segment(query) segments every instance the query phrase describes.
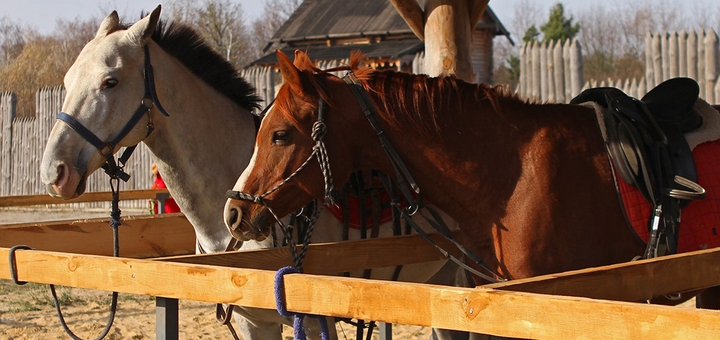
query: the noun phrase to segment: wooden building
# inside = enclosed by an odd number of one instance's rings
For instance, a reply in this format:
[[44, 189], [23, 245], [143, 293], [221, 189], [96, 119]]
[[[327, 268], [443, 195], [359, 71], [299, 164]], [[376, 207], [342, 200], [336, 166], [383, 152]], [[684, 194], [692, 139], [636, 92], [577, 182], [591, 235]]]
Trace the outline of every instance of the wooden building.
[[[360, 0], [352, 1], [330, 0], [305, 0], [270, 40], [262, 51], [266, 54], [246, 67], [246, 73], [257, 67], [273, 67], [277, 62], [275, 50], [279, 49], [291, 56], [295, 49], [305, 50], [313, 60], [320, 62], [320, 66], [343, 64], [353, 50], [360, 50], [368, 56], [370, 66], [378, 68], [394, 68], [403, 72], [423, 73], [423, 61], [424, 43], [417, 38], [389, 0]], [[471, 56], [475, 82], [492, 83], [493, 57], [493, 37], [501, 35], [505, 36], [512, 42], [508, 32], [489, 7], [488, 7], [473, 33]]]

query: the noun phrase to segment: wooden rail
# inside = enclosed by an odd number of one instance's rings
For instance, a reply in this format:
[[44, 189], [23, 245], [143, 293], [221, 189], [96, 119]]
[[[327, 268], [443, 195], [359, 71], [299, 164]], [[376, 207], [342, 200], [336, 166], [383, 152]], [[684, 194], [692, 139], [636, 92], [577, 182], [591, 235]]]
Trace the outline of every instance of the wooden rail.
[[[285, 276], [287, 307], [290, 311], [435, 327], [522, 338], [583, 338], [590, 339], [671, 338], [699, 339], [716, 337], [720, 330], [720, 312], [563, 296], [559, 296], [481, 288], [473, 289], [302, 274]], [[214, 266], [38, 251], [18, 250], [15, 257], [19, 280], [103, 290], [114, 289], [121, 292], [200, 301], [229, 303], [250, 307], [275, 309], [272, 289], [275, 272]], [[630, 264], [636, 274], [627, 276], [632, 280], [642, 280], [646, 286], [657, 285], [660, 277], [642, 278], [653, 261], [640, 261]], [[693, 253], [698, 256], [693, 261], [716, 263], [720, 249]], [[611, 266], [597, 269], [611, 274], [599, 276], [594, 284], [608, 284], [603, 278], [612, 277], [617, 269]], [[9, 262], [0, 261], [0, 278], [9, 279]], [[667, 262], [681, 261], [674, 266], [680, 267], [689, 256], [666, 257]], [[0, 247], [0, 258], [8, 258], [9, 250]], [[555, 278], [560, 282], [566, 278], [551, 276], [536, 279]], [[685, 289], [696, 289], [689, 280]]]
[[[11, 247], [17, 245], [26, 245], [36, 249], [62, 252], [112, 256], [113, 252], [113, 239], [112, 230], [109, 226], [109, 217], [100, 219], [92, 219], [7, 225], [0, 226], [0, 247]], [[195, 235], [193, 227], [182, 213], [135, 216], [121, 217], [122, 224], [119, 228], [120, 255], [124, 257], [141, 258], [188, 254], [195, 254]]]
[[[91, 192], [85, 193], [80, 197], [66, 200], [55, 198], [48, 195], [35, 195], [13, 196], [0, 196], [0, 207], [26, 206], [52, 204], [78, 203], [99, 202], [112, 201], [112, 196], [111, 192]], [[151, 190], [124, 190], [120, 192], [120, 200], [154, 199], [163, 194], [169, 194], [168, 189], [153, 189]]]

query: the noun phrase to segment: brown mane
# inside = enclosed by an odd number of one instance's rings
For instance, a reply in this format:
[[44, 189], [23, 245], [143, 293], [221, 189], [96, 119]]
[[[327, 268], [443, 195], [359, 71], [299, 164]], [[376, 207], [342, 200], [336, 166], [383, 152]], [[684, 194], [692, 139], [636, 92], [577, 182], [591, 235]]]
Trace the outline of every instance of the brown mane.
[[462, 105], [470, 100], [475, 103], [488, 99], [495, 111], [500, 111], [499, 99], [504, 98], [515, 100], [521, 100], [504, 86], [492, 86], [485, 84], [473, 84], [467, 83], [454, 77], [430, 77], [426, 75], [412, 74], [387, 70], [380, 71], [367, 67], [359, 67], [361, 61], [365, 56], [358, 52], [351, 54], [350, 65], [357, 78], [362, 82], [366, 90], [371, 93], [379, 110], [379, 115], [386, 115], [388, 121], [398, 126], [404, 126], [416, 129], [420, 132], [434, 134], [439, 131], [438, 120], [441, 112], [460, 112], [469, 110]]
[[[496, 111], [500, 111], [499, 99], [504, 98], [521, 101], [515, 94], [511, 93], [507, 87], [467, 83], [454, 77], [432, 77], [386, 70], [380, 71], [367, 67], [360, 67], [365, 57], [361, 51], [352, 51], [348, 69], [352, 71], [375, 101], [379, 115], [385, 115], [392, 124], [416, 129], [422, 133], [436, 134], [439, 130], [438, 119], [441, 112], [463, 112], [461, 104], [469, 100], [476, 103], [487, 99]], [[304, 94], [313, 96], [317, 95], [323, 98], [332, 108], [339, 109], [339, 104], [331, 100], [320, 84], [319, 76], [333, 76], [326, 71], [318, 69], [305, 53], [297, 54], [293, 64], [304, 74], [303, 81]], [[291, 107], [289, 89], [284, 86], [276, 97], [275, 105], [295, 126], [299, 126], [296, 118], [289, 109]], [[316, 93], [307, 92], [311, 86]]]

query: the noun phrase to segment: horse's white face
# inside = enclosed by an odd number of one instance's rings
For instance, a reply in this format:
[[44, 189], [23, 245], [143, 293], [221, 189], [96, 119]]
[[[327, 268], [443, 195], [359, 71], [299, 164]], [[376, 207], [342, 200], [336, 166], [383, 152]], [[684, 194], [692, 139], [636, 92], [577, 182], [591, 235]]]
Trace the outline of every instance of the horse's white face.
[[[117, 13], [113, 12], [103, 20], [94, 39], [85, 46], [66, 74], [64, 80], [66, 96], [62, 107], [62, 111], [73, 117], [105, 143], [115, 138], [138, 108], [144, 95], [143, 69], [144, 65], [144, 47], [155, 28], [159, 17], [160, 6], [152, 13], [126, 30], [121, 30]], [[41, 165], [41, 178], [50, 195], [67, 199], [81, 195], [85, 189], [85, 183], [88, 176], [103, 165], [105, 159], [98, 150], [63, 121], [57, 121], [50, 134]], [[147, 114], [120, 143], [112, 152], [117, 152], [119, 147], [137, 144], [147, 135]]]

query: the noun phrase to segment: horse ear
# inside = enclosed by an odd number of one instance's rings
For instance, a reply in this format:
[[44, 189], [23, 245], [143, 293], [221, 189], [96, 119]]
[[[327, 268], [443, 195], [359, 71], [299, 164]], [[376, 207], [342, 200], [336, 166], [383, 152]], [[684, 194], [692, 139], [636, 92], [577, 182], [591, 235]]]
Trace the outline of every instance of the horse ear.
[[106, 17], [104, 19], [100, 25], [96, 34], [95, 38], [101, 38], [106, 36], [110, 33], [116, 30], [120, 23], [118, 14], [115, 10]]
[[298, 68], [292, 63], [287, 55], [278, 49], [276, 53], [278, 59], [279, 65], [280, 70], [284, 80], [294, 89], [302, 91], [302, 82], [300, 76], [300, 72]]
[[293, 64], [299, 69], [303, 69], [301, 70], [307, 69], [308, 65], [312, 65], [312, 62], [306, 53], [296, 48], [295, 52], [295, 56]]
[[158, 5], [152, 12], [151, 14], [145, 17], [134, 24], [127, 30], [125, 38], [139, 45], [143, 45], [152, 35], [156, 27], [160, 17], [161, 5]]

